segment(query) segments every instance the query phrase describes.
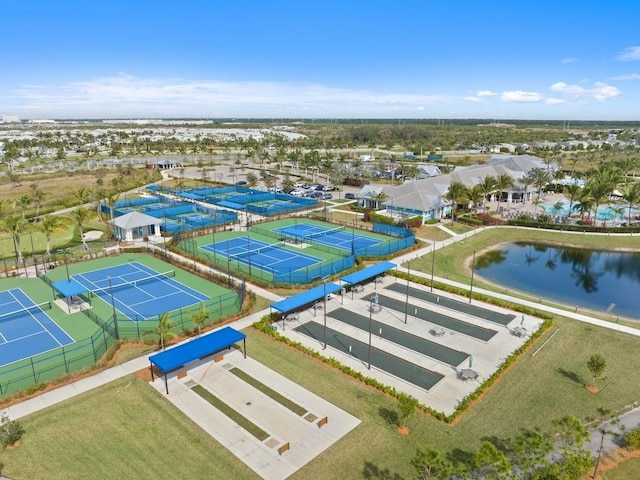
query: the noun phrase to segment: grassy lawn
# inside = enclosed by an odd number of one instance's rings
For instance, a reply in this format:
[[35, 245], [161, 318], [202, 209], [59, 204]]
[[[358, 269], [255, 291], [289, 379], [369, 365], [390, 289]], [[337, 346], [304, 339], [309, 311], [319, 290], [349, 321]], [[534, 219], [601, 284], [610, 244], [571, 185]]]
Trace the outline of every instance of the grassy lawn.
[[454, 222], [450, 222], [445, 225], [448, 229], [453, 231], [458, 234], [462, 234], [467, 233], [473, 230], [474, 230], [474, 228], [460, 223]]
[[610, 471], [602, 472], [600, 474], [604, 480], [635, 480], [640, 478], [640, 458], [636, 457], [626, 461]]
[[16, 479], [50, 480], [76, 478], [101, 480], [107, 478], [151, 479], [166, 478], [258, 478], [253, 472], [144, 382], [131, 375], [33, 415], [22, 421], [26, 430], [22, 446], [14, 450], [3, 452], [4, 474]]
[[416, 238], [423, 238], [428, 240], [437, 241], [443, 241], [448, 239], [452, 237], [448, 233], [441, 229], [436, 225], [423, 225], [415, 231]]

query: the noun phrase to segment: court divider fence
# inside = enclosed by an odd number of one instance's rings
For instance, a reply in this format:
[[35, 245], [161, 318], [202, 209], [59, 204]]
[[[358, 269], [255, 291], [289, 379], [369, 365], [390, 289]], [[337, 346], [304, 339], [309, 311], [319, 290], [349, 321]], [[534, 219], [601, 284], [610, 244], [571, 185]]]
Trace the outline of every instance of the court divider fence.
[[[45, 382], [50, 381], [60, 376], [92, 367], [100, 360], [116, 340], [116, 328], [113, 316], [102, 318], [89, 309], [82, 309], [82, 313], [99, 327], [98, 331], [89, 337], [77, 340], [73, 344], [48, 352], [0, 367], [0, 395], [5, 395], [24, 390], [28, 391]], [[219, 319], [240, 311], [244, 300], [244, 289], [202, 302], [211, 317], [204, 326], [214, 323]], [[151, 333], [158, 325], [158, 316], [134, 322], [126, 316], [118, 315], [116, 319], [120, 339], [157, 339], [159, 335]], [[171, 329], [172, 333], [192, 331], [195, 327], [191, 313], [197, 312], [201, 308], [201, 304], [196, 304], [189, 308], [184, 308], [170, 312], [169, 319], [174, 325]], [[42, 279], [50, 286], [54, 283], [45, 275]]]

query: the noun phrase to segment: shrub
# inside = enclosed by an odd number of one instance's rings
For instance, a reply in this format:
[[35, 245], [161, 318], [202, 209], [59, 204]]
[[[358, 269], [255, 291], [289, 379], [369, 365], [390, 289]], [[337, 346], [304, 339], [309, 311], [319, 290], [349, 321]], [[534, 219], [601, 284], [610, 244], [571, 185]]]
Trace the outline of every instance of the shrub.
[[10, 420], [6, 412], [2, 412], [0, 416], [0, 441], [4, 448], [5, 447], [15, 444], [18, 440], [20, 440], [25, 431], [20, 422]]
[[625, 435], [624, 440], [625, 447], [630, 450], [634, 450], [640, 448], [640, 429], [636, 429], [629, 432]]

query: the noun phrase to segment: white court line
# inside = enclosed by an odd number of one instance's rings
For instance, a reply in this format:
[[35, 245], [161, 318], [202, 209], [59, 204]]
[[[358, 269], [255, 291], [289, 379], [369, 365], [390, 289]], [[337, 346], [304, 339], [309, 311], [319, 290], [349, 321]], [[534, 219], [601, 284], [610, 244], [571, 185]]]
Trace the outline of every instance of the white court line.
[[[40, 321], [39, 319], [35, 317], [31, 311], [27, 311], [27, 312], [32, 318], [32, 319], [36, 321], [38, 325], [42, 328], [42, 332], [37, 332], [40, 333], [46, 332], [58, 345], [62, 347], [63, 345]], [[12, 292], [10, 292], [11, 294], [16, 300], [23, 308], [27, 308], [19, 299], [15, 297]], [[30, 297], [20, 289], [18, 289], [25, 297], [30, 298]], [[66, 335], [73, 340], [73, 337], [72, 337], [65, 332], [58, 326], [65, 334]], [[28, 336], [26, 337], [20, 337], [23, 338], [27, 338]], [[46, 312], [41, 312], [45, 313], [46, 316]]]

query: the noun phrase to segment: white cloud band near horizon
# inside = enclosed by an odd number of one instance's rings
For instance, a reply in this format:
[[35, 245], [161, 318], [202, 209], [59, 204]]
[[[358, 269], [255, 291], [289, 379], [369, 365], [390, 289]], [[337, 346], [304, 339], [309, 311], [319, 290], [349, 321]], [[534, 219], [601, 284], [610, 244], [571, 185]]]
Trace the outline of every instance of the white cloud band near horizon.
[[567, 99], [594, 99], [601, 102], [621, 95], [620, 89], [598, 82], [591, 89], [558, 81], [549, 88], [553, 93], [566, 98], [553, 98], [536, 91], [511, 90], [498, 93], [488, 89], [476, 91], [475, 96], [433, 95], [417, 93], [390, 93], [334, 87], [315, 83], [289, 82], [190, 80], [175, 78], [139, 78], [122, 73], [116, 76], [73, 82], [55, 86], [45, 85], [25, 85], [0, 95], [0, 102], [17, 114], [29, 118], [50, 116], [56, 118], [173, 117], [280, 117], [312, 116], [377, 117], [410, 117], [419, 114], [433, 115], [432, 111], [466, 103], [481, 105], [520, 103], [558, 105], [568, 103]]

